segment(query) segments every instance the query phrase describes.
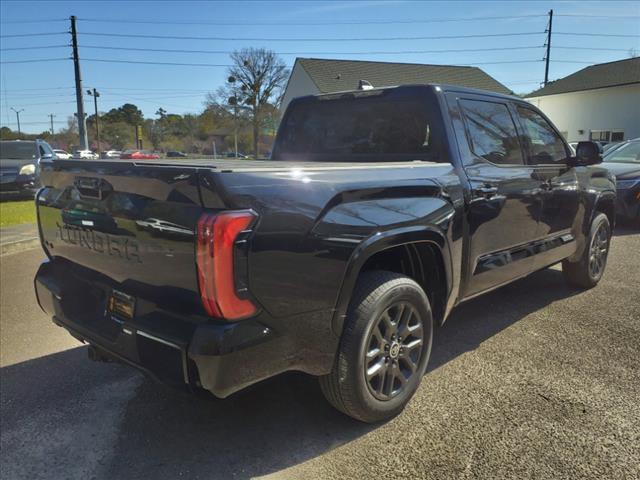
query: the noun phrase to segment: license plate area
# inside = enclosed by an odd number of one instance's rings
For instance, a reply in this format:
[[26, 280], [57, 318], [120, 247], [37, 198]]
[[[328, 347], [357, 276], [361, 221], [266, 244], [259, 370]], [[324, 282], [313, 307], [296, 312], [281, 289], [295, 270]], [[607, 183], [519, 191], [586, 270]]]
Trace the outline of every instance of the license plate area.
[[126, 294], [117, 290], [112, 290], [111, 294], [108, 301], [108, 310], [111, 315], [123, 320], [131, 320], [135, 314], [135, 297]]

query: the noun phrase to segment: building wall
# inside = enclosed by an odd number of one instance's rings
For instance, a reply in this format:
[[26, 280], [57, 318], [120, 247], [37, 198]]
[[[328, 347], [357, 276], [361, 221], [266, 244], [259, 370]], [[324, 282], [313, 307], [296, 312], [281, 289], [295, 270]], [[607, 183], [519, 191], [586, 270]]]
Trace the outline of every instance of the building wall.
[[536, 97], [526, 99], [542, 110], [553, 122], [560, 131], [566, 133], [567, 141], [572, 141], [590, 140], [590, 131], [599, 130], [611, 131], [616, 130], [624, 130], [624, 140], [640, 137], [640, 84], [630, 85]]
[[300, 64], [296, 62], [293, 69], [285, 91], [280, 109], [283, 114], [290, 101], [294, 98], [301, 96], [319, 94], [319, 90], [311, 78]]

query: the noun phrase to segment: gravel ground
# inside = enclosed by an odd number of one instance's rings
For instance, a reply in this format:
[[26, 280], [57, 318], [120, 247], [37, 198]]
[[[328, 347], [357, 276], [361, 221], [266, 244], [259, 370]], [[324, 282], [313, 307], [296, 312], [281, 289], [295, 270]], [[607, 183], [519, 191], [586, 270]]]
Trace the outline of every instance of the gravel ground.
[[300, 374], [283, 375], [222, 401], [184, 395], [159, 385], [124, 366], [88, 362], [85, 351], [61, 329], [52, 325], [33, 302], [32, 278], [42, 255], [37, 249], [1, 257], [0, 382], [1, 454], [0, 475], [3, 479], [70, 478], [203, 478], [248, 478], [252, 477], [332, 479], [357, 478], [583, 478], [640, 479], [640, 234], [622, 230], [614, 237], [607, 273], [599, 286], [585, 293], [565, 286], [559, 269], [546, 270], [460, 306], [436, 335], [429, 371], [413, 400], [402, 415], [382, 425], [362, 425], [332, 410], [323, 399], [315, 380]]

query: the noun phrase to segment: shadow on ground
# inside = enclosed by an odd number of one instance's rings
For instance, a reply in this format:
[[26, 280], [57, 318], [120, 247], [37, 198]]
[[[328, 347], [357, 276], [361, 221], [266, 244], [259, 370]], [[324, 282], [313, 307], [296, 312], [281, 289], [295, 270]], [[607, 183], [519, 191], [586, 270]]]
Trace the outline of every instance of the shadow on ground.
[[[358, 423], [332, 409], [323, 398], [315, 379], [298, 373], [289, 373], [262, 383], [224, 400], [197, 397], [169, 389], [145, 378], [127, 403], [121, 418], [113, 454], [106, 463], [105, 478], [246, 478], [273, 473], [305, 461], [366, 434], [377, 427]], [[553, 302], [579, 293], [565, 285], [560, 271], [548, 269], [463, 305], [454, 312], [444, 327], [437, 329], [429, 371], [440, 367], [463, 353], [474, 349], [484, 341], [531, 313]], [[79, 357], [83, 348], [64, 352], [3, 368], [1, 372], [4, 392], [17, 400], [33, 394], [28, 391], [20, 380], [51, 368], [69, 372], [76, 380], [70, 385], [59, 377], [40, 387], [47, 392], [47, 397], [64, 399], [78, 394], [74, 389], [91, 388], [113, 376], [136, 375], [117, 365], [93, 365]], [[53, 418], [59, 415], [56, 402], [43, 402], [28, 407], [48, 411]], [[96, 435], [100, 428], [100, 413], [96, 411]], [[57, 418], [61, 422], [71, 422], [74, 418]], [[67, 454], [73, 456], [75, 451], [72, 445]], [[20, 409], [14, 404], [11, 409]]]

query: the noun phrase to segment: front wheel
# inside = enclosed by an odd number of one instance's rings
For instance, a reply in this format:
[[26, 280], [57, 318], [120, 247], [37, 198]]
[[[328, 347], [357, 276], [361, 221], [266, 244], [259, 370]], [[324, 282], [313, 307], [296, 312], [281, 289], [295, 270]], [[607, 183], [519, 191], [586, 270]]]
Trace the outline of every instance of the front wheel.
[[428, 297], [420, 286], [410, 278], [396, 273], [384, 271], [365, 272], [359, 279], [344, 327], [339, 349], [332, 372], [320, 378], [320, 384], [325, 397], [335, 408], [352, 417], [365, 422], [375, 422], [392, 417], [400, 413], [416, 391], [425, 372], [431, 349], [433, 330], [432, 314]]
[[569, 284], [582, 288], [592, 288], [599, 282], [604, 273], [608, 256], [611, 234], [611, 229], [609, 221], [605, 214], [599, 213], [595, 217], [591, 225], [590, 231], [587, 241], [587, 245], [580, 259], [576, 262], [563, 261], [562, 268], [565, 278]]

